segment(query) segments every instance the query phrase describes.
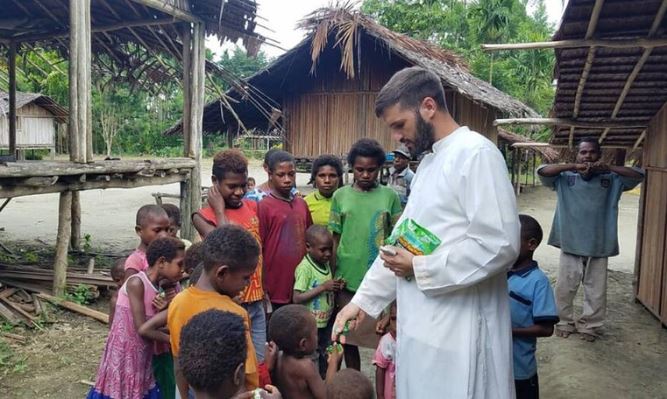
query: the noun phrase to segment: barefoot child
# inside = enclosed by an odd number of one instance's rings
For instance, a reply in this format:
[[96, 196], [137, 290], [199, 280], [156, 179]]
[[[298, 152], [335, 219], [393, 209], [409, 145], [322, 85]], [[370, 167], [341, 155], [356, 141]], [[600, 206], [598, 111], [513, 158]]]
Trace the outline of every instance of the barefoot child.
[[146, 259], [146, 250], [149, 244], [156, 239], [168, 236], [170, 228], [170, 221], [166, 211], [157, 205], [143, 205], [137, 212], [135, 230], [140, 239], [139, 246], [127, 258], [125, 264], [125, 279], [134, 274], [147, 269], [149, 265]]
[[260, 234], [263, 247], [264, 271], [264, 286], [274, 310], [291, 302], [294, 284], [294, 273], [297, 266], [306, 254], [305, 241], [305, 231], [312, 223], [312, 219], [306, 203], [301, 197], [291, 195], [291, 190], [294, 185], [296, 174], [294, 159], [291, 154], [283, 151], [276, 151], [269, 159], [268, 169], [272, 192], [259, 203], [258, 211], [260, 226]]
[[333, 193], [342, 185], [343, 177], [343, 168], [339, 159], [332, 155], [322, 155], [313, 162], [310, 183], [315, 185], [316, 190], [308, 195], [304, 199], [308, 206], [314, 224], [327, 226], [329, 221], [331, 204]]
[[327, 399], [374, 399], [373, 388], [370, 380], [359, 371], [352, 369], [344, 369], [335, 374], [335, 375], [327, 385]]
[[341, 290], [344, 284], [342, 280], [334, 280], [329, 264], [332, 255], [333, 245], [333, 239], [326, 227], [318, 225], [311, 225], [306, 232], [306, 242], [307, 254], [297, 267], [295, 273], [295, 280], [293, 296], [293, 302], [297, 304], [303, 304], [310, 310], [316, 320], [318, 332], [317, 360], [319, 364], [320, 375], [324, 378], [327, 370], [327, 354], [326, 350], [330, 343], [331, 331], [330, 321], [334, 306], [334, 292]]
[[[243, 318], [236, 314], [214, 309], [210, 309], [194, 316], [183, 328], [181, 332], [179, 364], [179, 368], [187, 381], [194, 391], [196, 399], [237, 399], [246, 398], [250, 399], [254, 397], [252, 391], [246, 392], [244, 371], [247, 354], [246, 331]], [[267, 386], [266, 392], [262, 392], [261, 397], [269, 399], [280, 399], [280, 394], [275, 387]]]
[[559, 320], [553, 292], [547, 277], [539, 268], [537, 262], [533, 260], [533, 254], [541, 242], [543, 233], [539, 223], [533, 218], [527, 215], [519, 215], [521, 226], [521, 242], [520, 253], [518, 258], [508, 274], [508, 285], [512, 325], [514, 374], [517, 399], [539, 399], [539, 391], [536, 359], [535, 355], [537, 338], [551, 336], [554, 330], [554, 326]]
[[[192, 217], [194, 225], [203, 239], [218, 226], [228, 224], [237, 224], [253, 235], [261, 249], [259, 220], [257, 214], [257, 203], [243, 198], [246, 191], [248, 168], [248, 161], [239, 150], [232, 149], [218, 152], [214, 158], [211, 178], [212, 182], [207, 201], [209, 205], [197, 211]], [[263, 304], [264, 292], [262, 285], [262, 257], [260, 256], [254, 273], [248, 286], [240, 294], [241, 305], [246, 309], [250, 318], [251, 333], [259, 364], [264, 361], [264, 352], [266, 341], [266, 325], [265, 312]]]
[[396, 367], [395, 363], [396, 357], [396, 315], [397, 307], [394, 301], [390, 307], [389, 318], [388, 331], [381, 339], [374, 356], [373, 363], [376, 367], [376, 380], [375, 382], [377, 395], [377, 399], [395, 399], [395, 373]]
[[[320, 375], [314, 363], [311, 359], [317, 348], [318, 342], [316, 321], [309, 309], [302, 305], [284, 305], [273, 313], [269, 323], [269, 333], [271, 341], [277, 345], [279, 352], [277, 357], [273, 375], [274, 382], [286, 398], [297, 399], [305, 398], [326, 399], [326, 386]], [[335, 374], [342, 358], [341, 353], [334, 349], [328, 359], [327, 380], [328, 382]]]
[[[194, 316], [210, 309], [217, 309], [235, 313], [243, 318], [246, 340], [248, 348], [245, 364], [246, 384], [247, 389], [254, 389], [258, 387], [259, 381], [256, 356], [250, 333], [250, 323], [247, 311], [232, 300], [246, 288], [256, 268], [260, 251], [256, 239], [240, 226], [227, 224], [209, 233], [203, 242], [204, 269], [196, 284], [179, 293], [169, 306], [167, 319], [176, 375], [177, 385], [181, 398], [187, 398], [189, 385], [178, 368], [181, 332], [186, 323]], [[153, 325], [154, 329], [161, 325]]]
[[118, 295], [119, 290], [125, 282], [124, 267], [125, 262], [126, 258], [123, 257], [116, 260], [110, 270], [110, 275], [112, 279], [116, 284], [116, 289], [113, 290], [111, 295], [109, 309], [109, 329], [112, 326]]
[[[361, 139], [352, 146], [348, 155], [348, 163], [352, 166], [354, 177], [354, 185], [344, 187], [336, 191], [333, 196], [329, 228], [333, 232], [336, 256], [334, 265], [335, 277], [344, 279], [346, 283], [345, 289], [336, 295], [336, 306], [340, 309], [349, 303], [364, 277], [368, 269], [378, 255], [379, 248], [390, 233], [402, 210], [399, 197], [392, 189], [378, 184], [378, 176], [385, 159], [385, 152], [377, 141], [370, 139]], [[360, 358], [357, 344], [374, 348], [378, 345], [374, 323], [368, 318], [350, 335], [349, 344], [345, 346], [345, 363], [348, 368], [360, 369]]]
[[155, 382], [151, 365], [151, 360], [153, 353], [153, 342], [169, 342], [169, 336], [158, 330], [139, 333], [140, 326], [157, 313], [152, 304], [158, 295], [157, 282], [162, 279], [177, 281], [181, 278], [184, 247], [182, 241], [168, 237], [154, 240], [147, 249], [147, 260], [151, 266], [145, 271], [141, 271], [129, 277], [119, 292], [113, 323], [105, 347], [97, 374], [95, 385], [88, 394], [87, 399], [133, 399], [158, 398], [160, 394]]

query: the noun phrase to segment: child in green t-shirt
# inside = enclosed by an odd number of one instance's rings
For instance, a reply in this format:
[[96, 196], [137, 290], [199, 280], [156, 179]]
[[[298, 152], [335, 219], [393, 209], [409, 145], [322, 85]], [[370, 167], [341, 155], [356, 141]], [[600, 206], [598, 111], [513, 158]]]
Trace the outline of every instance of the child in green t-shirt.
[[309, 309], [316, 319], [318, 331], [318, 348], [316, 352], [319, 365], [320, 375], [326, 375], [327, 365], [327, 354], [326, 349], [329, 344], [331, 333], [331, 325], [330, 321], [334, 306], [334, 291], [339, 291], [345, 283], [341, 280], [334, 280], [329, 264], [333, 251], [333, 239], [330, 232], [323, 226], [317, 225], [311, 225], [307, 230], [305, 235], [307, 254], [295, 270], [295, 281], [293, 293], [293, 302], [297, 304], [303, 304]]
[[[336, 277], [346, 280], [346, 288], [336, 295], [336, 306], [341, 309], [349, 302], [361, 283], [367, 271], [377, 257], [379, 248], [390, 234], [402, 211], [400, 199], [393, 189], [378, 184], [378, 176], [385, 161], [385, 152], [378, 142], [372, 139], [365, 138], [358, 141], [353, 145], [348, 154], [348, 164], [353, 168], [354, 184], [338, 189], [333, 196], [330, 215], [329, 229], [333, 232], [336, 256], [332, 264]], [[374, 324], [367, 335], [363, 322], [349, 338], [351, 345], [345, 344], [345, 363], [348, 368], [360, 369], [360, 359], [357, 344], [372, 347], [377, 347]], [[364, 338], [369, 336], [372, 342]]]

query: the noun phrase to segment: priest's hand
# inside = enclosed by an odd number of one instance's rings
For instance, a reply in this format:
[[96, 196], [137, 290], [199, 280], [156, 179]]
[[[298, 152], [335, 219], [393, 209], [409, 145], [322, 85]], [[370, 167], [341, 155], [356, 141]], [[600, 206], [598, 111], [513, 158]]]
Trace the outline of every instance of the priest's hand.
[[354, 330], [359, 325], [366, 315], [360, 308], [360, 307], [351, 302], [350, 302], [339, 311], [336, 317], [332, 330], [332, 337], [331, 335], [332, 342], [340, 342], [340, 335], [344, 332], [345, 324], [349, 322], [348, 326], [350, 330]]
[[384, 262], [384, 266], [391, 270], [399, 278], [411, 277], [414, 275], [413, 266], [413, 261], [414, 255], [405, 249], [398, 247], [392, 247], [396, 250], [396, 255], [389, 255], [382, 252], [380, 253], [380, 257]]

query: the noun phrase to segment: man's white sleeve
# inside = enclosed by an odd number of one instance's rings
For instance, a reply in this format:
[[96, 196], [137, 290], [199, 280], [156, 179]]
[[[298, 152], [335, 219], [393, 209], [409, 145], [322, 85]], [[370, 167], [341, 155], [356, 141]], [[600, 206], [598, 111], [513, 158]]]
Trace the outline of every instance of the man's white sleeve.
[[378, 255], [366, 274], [360, 286], [352, 300], [352, 303], [356, 304], [366, 313], [372, 317], [377, 318], [380, 313], [396, 298], [396, 276], [388, 268], [384, 267], [383, 262]]

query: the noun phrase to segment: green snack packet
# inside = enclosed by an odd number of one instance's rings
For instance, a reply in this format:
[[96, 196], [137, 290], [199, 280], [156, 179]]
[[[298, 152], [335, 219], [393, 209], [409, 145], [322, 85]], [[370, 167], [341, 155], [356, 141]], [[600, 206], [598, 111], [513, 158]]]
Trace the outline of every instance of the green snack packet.
[[395, 228], [390, 236], [385, 240], [385, 244], [403, 247], [414, 255], [429, 255], [440, 245], [441, 240], [427, 229], [421, 226], [412, 219], [408, 218]]

